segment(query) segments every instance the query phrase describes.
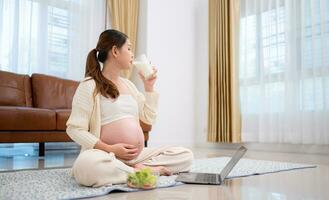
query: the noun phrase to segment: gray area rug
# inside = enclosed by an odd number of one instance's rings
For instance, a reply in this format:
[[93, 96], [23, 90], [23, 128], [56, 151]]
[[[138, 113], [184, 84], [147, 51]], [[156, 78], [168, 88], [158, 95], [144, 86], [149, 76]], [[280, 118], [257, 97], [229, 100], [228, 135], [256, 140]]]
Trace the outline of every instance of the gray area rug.
[[[138, 191], [140, 190], [130, 188], [125, 184], [94, 188], [86, 187], [78, 185], [70, 175], [70, 168], [64, 168], [60, 169], [30, 170], [8, 172], [0, 172], [0, 199], [53, 199], [75, 199], [100, 196], [107, 194], [113, 191], [132, 192]], [[309, 168], [313, 168], [317, 166], [301, 164], [259, 160], [245, 159], [241, 159], [228, 176], [228, 178], [233, 178], [272, 173], [297, 169]], [[194, 161], [192, 167], [191, 171], [195, 172], [214, 173], [220, 172], [228, 162], [230, 158], [228, 157], [215, 157], [217, 158], [199, 159]], [[156, 188], [171, 187], [183, 184], [175, 181], [176, 176], [160, 176]]]

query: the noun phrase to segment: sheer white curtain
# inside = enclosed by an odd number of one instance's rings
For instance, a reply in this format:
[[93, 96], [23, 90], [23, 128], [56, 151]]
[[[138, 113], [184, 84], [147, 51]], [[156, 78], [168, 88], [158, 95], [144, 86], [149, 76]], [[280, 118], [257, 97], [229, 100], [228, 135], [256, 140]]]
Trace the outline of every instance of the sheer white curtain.
[[106, 5], [105, 0], [24, 0], [0, 0], [0, 70], [8, 71], [25, 74], [42, 73], [78, 80], [84, 77], [85, 63], [88, 52], [95, 47], [99, 35], [105, 28], [105, 17]]
[[240, 68], [239, 73], [242, 116], [242, 141], [307, 144], [329, 144], [329, 11], [329, 0], [241, 0], [240, 35]]

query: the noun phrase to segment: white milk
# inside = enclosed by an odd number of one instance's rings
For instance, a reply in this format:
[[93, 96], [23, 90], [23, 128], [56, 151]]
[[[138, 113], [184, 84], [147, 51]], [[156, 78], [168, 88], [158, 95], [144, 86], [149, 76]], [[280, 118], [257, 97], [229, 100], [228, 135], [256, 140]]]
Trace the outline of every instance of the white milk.
[[140, 71], [141, 71], [145, 78], [148, 79], [152, 76], [154, 72], [149, 60], [147, 58], [145, 54], [143, 54], [139, 56], [134, 60], [133, 65]]

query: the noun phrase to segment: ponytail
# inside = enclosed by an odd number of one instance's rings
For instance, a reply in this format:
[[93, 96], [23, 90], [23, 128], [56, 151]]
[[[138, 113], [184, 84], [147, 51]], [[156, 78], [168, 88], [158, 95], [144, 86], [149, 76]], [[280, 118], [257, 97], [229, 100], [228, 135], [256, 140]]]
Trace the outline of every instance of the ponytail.
[[110, 97], [114, 99], [118, 97], [119, 93], [118, 89], [114, 83], [103, 76], [101, 69], [101, 67], [97, 57], [97, 51], [98, 50], [94, 49], [89, 52], [87, 58], [85, 74], [85, 77], [90, 77], [95, 80], [96, 85], [96, 89], [95, 94], [100, 93], [105, 97]]

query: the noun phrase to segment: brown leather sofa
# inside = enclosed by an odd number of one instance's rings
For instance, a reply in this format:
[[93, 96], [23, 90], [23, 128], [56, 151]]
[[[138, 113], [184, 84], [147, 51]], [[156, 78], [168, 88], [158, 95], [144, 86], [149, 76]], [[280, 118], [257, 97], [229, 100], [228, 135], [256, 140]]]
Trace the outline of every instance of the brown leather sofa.
[[[66, 123], [71, 111], [71, 105], [73, 96], [78, 85], [78, 82], [46, 75], [38, 74], [32, 74], [32, 76], [18, 74], [2, 71], [0, 71], [0, 143], [28, 143], [32, 142], [39, 143], [39, 156], [44, 156], [45, 148], [45, 142], [67, 142], [72, 141], [66, 133]], [[151, 126], [141, 122], [141, 126], [143, 130], [145, 138], [145, 145], [147, 145], [148, 133], [151, 129]]]

